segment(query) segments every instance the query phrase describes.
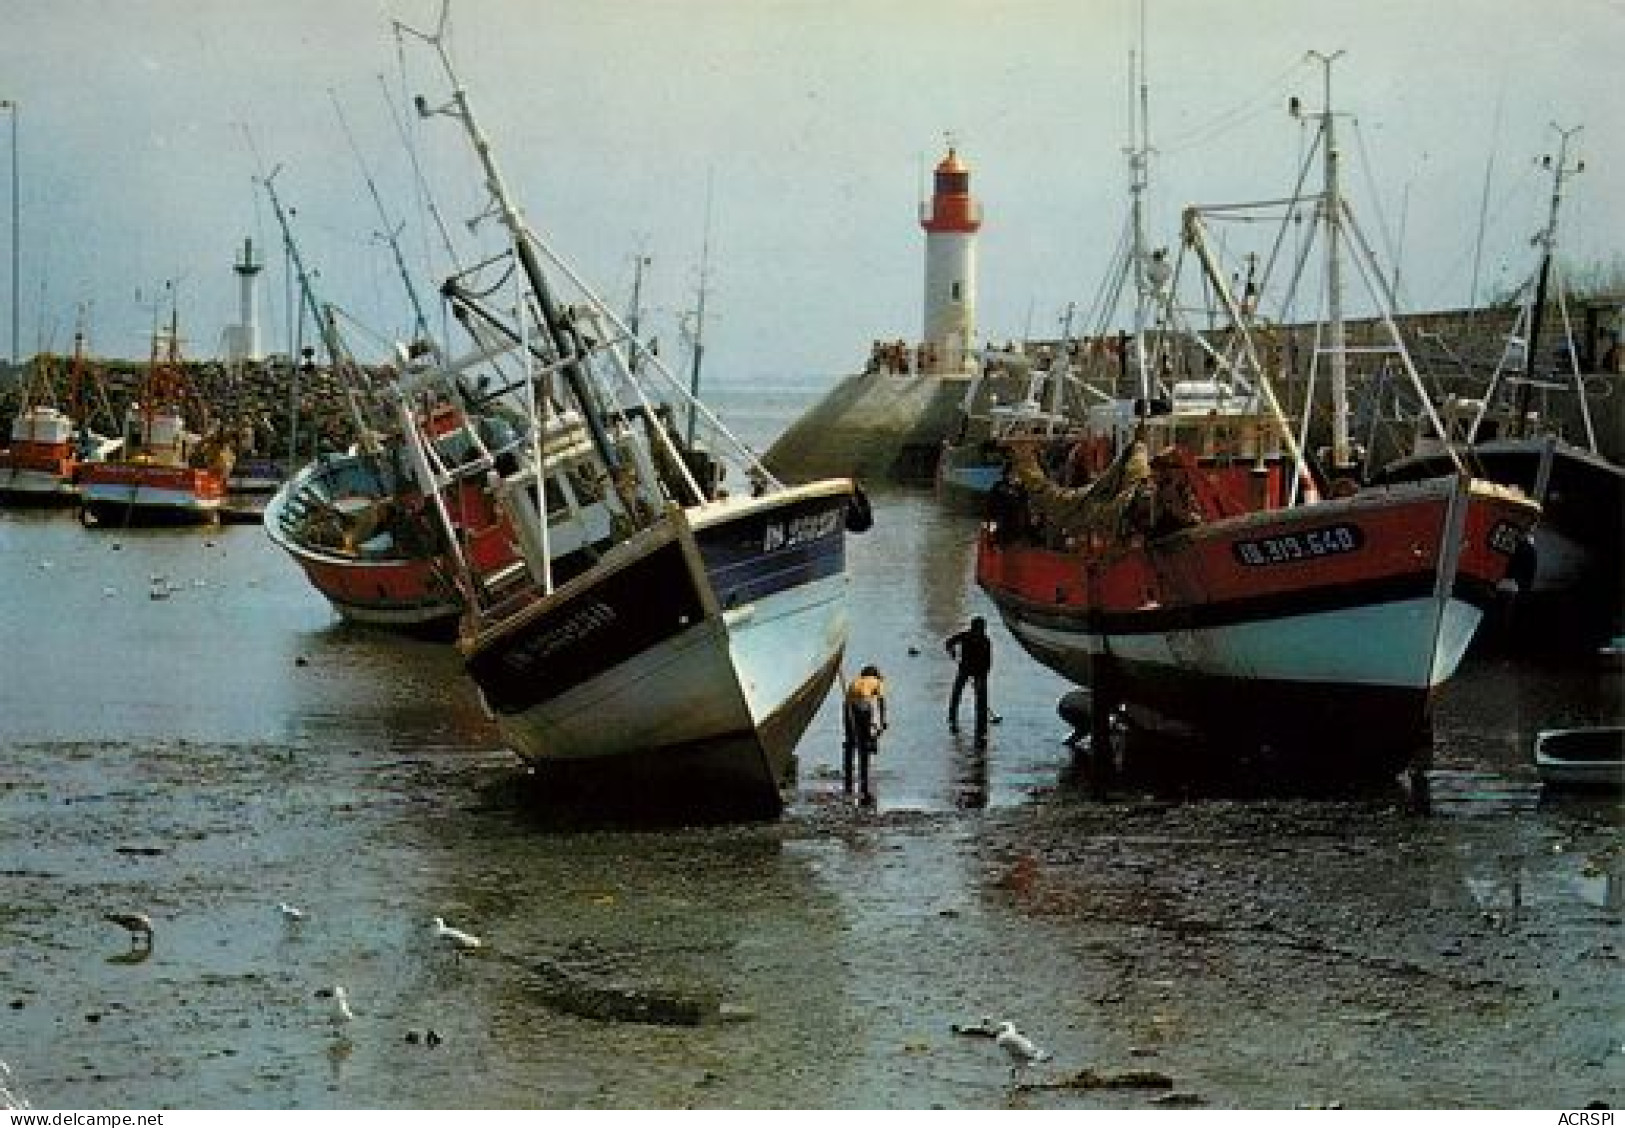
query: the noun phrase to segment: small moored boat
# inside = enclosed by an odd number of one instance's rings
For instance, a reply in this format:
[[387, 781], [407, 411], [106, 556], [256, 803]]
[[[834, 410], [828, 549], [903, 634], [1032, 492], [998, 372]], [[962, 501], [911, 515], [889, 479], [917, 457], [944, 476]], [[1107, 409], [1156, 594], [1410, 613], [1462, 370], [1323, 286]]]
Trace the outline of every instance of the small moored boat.
[[1543, 730], [1537, 734], [1534, 744], [1535, 765], [1543, 783], [1553, 787], [1573, 787], [1621, 790], [1625, 785], [1625, 725], [1607, 725]]
[[122, 449], [116, 457], [84, 464], [79, 473], [82, 513], [87, 523], [111, 528], [134, 524], [216, 524], [235, 455], [230, 441], [211, 422], [181, 364], [179, 352], [178, 315], [172, 310], [168, 331], [154, 334], [152, 359], [136, 397], [125, 409]]

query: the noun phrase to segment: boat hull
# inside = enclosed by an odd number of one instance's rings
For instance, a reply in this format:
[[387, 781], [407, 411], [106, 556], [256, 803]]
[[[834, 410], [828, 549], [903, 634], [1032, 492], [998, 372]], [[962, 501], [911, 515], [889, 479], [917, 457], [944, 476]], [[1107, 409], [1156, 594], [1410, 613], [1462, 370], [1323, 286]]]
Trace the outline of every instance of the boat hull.
[[453, 635], [463, 605], [451, 582], [432, 560], [420, 559], [379, 560], [375, 561], [327, 559], [316, 553], [295, 550], [290, 552], [310, 582], [342, 619], [356, 624], [423, 633]]
[[982, 541], [977, 574], [1013, 634], [1035, 658], [1104, 699], [1233, 743], [1263, 744], [1378, 772], [1396, 770], [1427, 738], [1435, 692], [1455, 672], [1485, 612], [1496, 605], [1518, 541], [1534, 519], [1535, 508], [1503, 491], [1450, 480], [1344, 500], [1217, 520], [1127, 551], [1093, 555]]
[[1554, 788], [1619, 791], [1625, 788], [1625, 728], [1617, 726], [1544, 730], [1537, 734], [1534, 746], [1534, 759], [1537, 771], [1544, 783]]
[[280, 463], [270, 459], [256, 458], [237, 459], [227, 480], [227, 491], [234, 495], [263, 495], [268, 497], [280, 489], [287, 479]]
[[940, 455], [935, 480], [937, 499], [945, 507], [952, 511], [979, 515], [985, 511], [989, 494], [1002, 477], [1007, 459], [994, 452], [986, 452], [980, 444], [953, 444], [945, 442]]
[[[1464, 456], [1487, 479], [1518, 488], [1542, 505], [1541, 520], [1533, 531], [1533, 565], [1518, 579], [1520, 594], [1512, 613], [1494, 624], [1486, 639], [1508, 639], [1521, 645], [1540, 644], [1559, 649], [1588, 649], [1625, 628], [1625, 469], [1602, 457], [1550, 437], [1524, 439], [1494, 439], [1477, 444]], [[1407, 457], [1386, 466], [1376, 477], [1383, 482], [1416, 481], [1453, 472], [1447, 453]]]
[[[360, 454], [320, 459], [295, 474], [266, 504], [261, 518], [270, 538], [294, 560], [309, 581], [342, 619], [356, 624], [451, 638], [464, 604], [427, 523], [412, 537], [399, 527], [362, 528], [363, 513], [382, 503], [393, 503], [415, 493], [389, 463]], [[328, 520], [332, 514], [345, 515], [348, 524]]]
[[795, 779], [794, 750], [838, 672], [847, 631], [844, 529], [849, 487], [804, 487], [715, 514], [672, 511], [662, 522], [611, 550], [592, 571], [464, 643], [467, 667], [509, 744], [528, 762], [579, 778], [590, 773], [623, 798], [670, 786], [672, 806], [689, 807], [695, 791], [737, 813], [771, 816], [782, 809], [782, 790]]
[[8, 504], [36, 506], [72, 506], [80, 501], [80, 491], [72, 480], [71, 469], [66, 473], [58, 469], [41, 470], [0, 463], [0, 500]]
[[14, 435], [11, 447], [0, 451], [0, 500], [16, 505], [62, 506], [75, 504], [80, 496], [75, 480], [77, 462], [69, 442], [41, 442], [18, 438]]
[[96, 524], [114, 526], [148, 524], [207, 524], [215, 522], [224, 499], [224, 477], [219, 472], [204, 468], [147, 463], [98, 462], [82, 467], [79, 480], [83, 510]]

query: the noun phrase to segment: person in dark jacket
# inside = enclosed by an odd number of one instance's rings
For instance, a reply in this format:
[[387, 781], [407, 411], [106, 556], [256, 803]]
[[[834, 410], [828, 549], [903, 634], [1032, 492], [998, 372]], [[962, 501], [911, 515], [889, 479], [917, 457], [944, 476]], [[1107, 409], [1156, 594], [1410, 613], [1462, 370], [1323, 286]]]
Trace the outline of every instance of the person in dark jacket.
[[1027, 530], [1027, 491], [1020, 483], [1012, 466], [1005, 464], [1000, 480], [990, 488], [986, 505], [986, 515], [994, 543], [1001, 545], [1012, 544], [1021, 539]]
[[986, 620], [978, 615], [972, 619], [968, 628], [949, 637], [945, 644], [947, 652], [958, 661], [958, 666], [948, 706], [949, 730], [957, 734], [961, 699], [967, 682], [972, 685], [975, 711], [974, 732], [978, 743], [986, 742], [988, 724], [992, 717], [988, 703], [987, 680], [991, 665], [991, 641], [986, 632]]

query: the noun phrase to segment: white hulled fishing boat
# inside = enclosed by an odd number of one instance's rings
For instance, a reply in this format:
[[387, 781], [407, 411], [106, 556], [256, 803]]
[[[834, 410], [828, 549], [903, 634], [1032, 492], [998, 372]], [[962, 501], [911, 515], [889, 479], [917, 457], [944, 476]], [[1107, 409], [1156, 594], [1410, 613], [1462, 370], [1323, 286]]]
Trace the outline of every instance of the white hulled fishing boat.
[[177, 315], [173, 310], [167, 332], [154, 334], [153, 355], [135, 399], [126, 408], [119, 455], [84, 466], [80, 475], [82, 511], [88, 520], [107, 527], [135, 524], [208, 524], [216, 522], [225, 496], [225, 485], [234, 457], [230, 444], [209, 422], [180, 362]]
[[[543, 774], [618, 802], [629, 797], [722, 806], [737, 814], [775, 814], [794, 775], [794, 748], [837, 675], [847, 634], [845, 533], [868, 526], [867, 505], [847, 478], [789, 486], [775, 479], [521, 217], [444, 45], [445, 19], [433, 35], [403, 29], [433, 47], [453, 90], [438, 109], [418, 99], [420, 116], [449, 116], [465, 132], [510, 243], [505, 255], [451, 278], [441, 290], [476, 344], [467, 358], [408, 366], [397, 383], [400, 417], [424, 494], [440, 517], [467, 609], [460, 645], [468, 670], [509, 744]], [[472, 486], [490, 498], [516, 539], [518, 560], [489, 568], [457, 547], [455, 510], [461, 493]], [[518, 440], [494, 444], [477, 421], [495, 416], [512, 419]], [[515, 291], [496, 307], [487, 278], [511, 274]], [[438, 417], [452, 420], [448, 430], [426, 425]]]
[[[10, 425], [8, 444], [0, 449], [0, 501], [10, 504], [55, 506], [76, 504], [80, 498], [79, 477], [81, 466], [109, 456], [119, 444], [91, 430], [93, 376], [85, 354], [84, 333], [75, 334], [75, 351], [69, 374], [65, 403], [58, 404], [51, 374], [51, 357], [36, 357], [31, 373], [24, 379], [22, 402]], [[105, 410], [105, 395], [99, 397]]]

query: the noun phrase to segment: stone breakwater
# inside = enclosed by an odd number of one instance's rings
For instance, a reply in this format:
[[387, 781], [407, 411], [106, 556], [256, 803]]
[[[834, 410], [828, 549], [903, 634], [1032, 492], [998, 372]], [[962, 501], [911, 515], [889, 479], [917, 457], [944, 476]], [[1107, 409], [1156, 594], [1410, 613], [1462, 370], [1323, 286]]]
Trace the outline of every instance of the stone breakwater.
[[[301, 453], [343, 450], [354, 440], [354, 430], [341, 379], [328, 367], [293, 370], [285, 363], [271, 362], [229, 366], [219, 361], [183, 362], [187, 385], [195, 399], [193, 425], [223, 426], [236, 435], [239, 456], [279, 457], [287, 453], [290, 435], [294, 435]], [[116, 436], [125, 407], [136, 397], [149, 364], [144, 361], [99, 361], [94, 364], [92, 386], [84, 393], [90, 403], [85, 420], [98, 432]], [[0, 424], [9, 435], [9, 421], [22, 403], [23, 387], [34, 384], [38, 367], [45, 367], [58, 404], [67, 403], [71, 358], [45, 355], [25, 362], [23, 371], [0, 372]], [[363, 379], [376, 374], [373, 370], [364, 370]]]

